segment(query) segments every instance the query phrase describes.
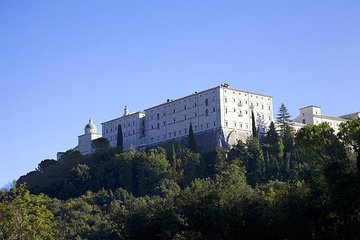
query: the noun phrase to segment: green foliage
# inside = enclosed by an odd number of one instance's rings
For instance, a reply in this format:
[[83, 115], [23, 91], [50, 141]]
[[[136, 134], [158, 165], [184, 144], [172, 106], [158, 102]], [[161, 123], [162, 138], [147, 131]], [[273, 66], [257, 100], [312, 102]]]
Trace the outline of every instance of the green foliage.
[[96, 151], [94, 152], [103, 152], [107, 150], [108, 148], [109, 150], [110, 145], [109, 141], [105, 138], [99, 138], [94, 140], [93, 140], [91, 144], [92, 148]]
[[284, 131], [284, 127], [290, 123], [291, 121], [291, 116], [286, 106], [282, 103], [277, 114], [277, 121], [282, 132]]
[[188, 147], [191, 151], [196, 152], [197, 150], [197, 148], [194, 134], [192, 125], [191, 122], [189, 128], [188, 143]]
[[258, 137], [258, 131], [256, 127], [255, 118], [253, 110], [251, 112], [252, 128], [252, 136], [255, 137], [253, 138]]
[[122, 125], [120, 124], [118, 125], [117, 140], [117, 147], [120, 153], [123, 152], [123, 138]]
[[44, 195], [34, 195], [25, 189], [25, 185], [19, 185], [18, 187], [14, 187], [11, 192], [0, 192], [0, 239], [55, 239], [56, 231], [55, 226], [52, 222], [53, 214], [46, 208]]
[[[19, 218], [33, 214], [27, 211], [37, 205], [44, 214], [35, 214], [36, 218], [47, 219], [41, 225], [50, 236], [26, 238], [27, 239], [243, 239], [357, 239], [360, 234], [360, 219], [359, 132], [360, 120], [354, 120], [340, 126], [339, 134], [335, 135], [333, 130], [328, 124], [307, 125], [297, 133], [295, 137], [290, 125], [278, 134], [275, 130], [275, 125], [271, 124], [262, 144], [257, 137], [250, 136], [245, 143], [239, 142], [230, 149], [218, 148], [211, 152], [202, 155], [191, 150], [172, 147], [168, 153], [162, 148], [156, 148], [145, 151], [131, 151], [119, 154], [118, 149], [103, 149], [91, 155], [83, 156], [78, 152], [73, 150], [67, 151], [59, 161], [49, 160], [42, 161], [36, 170], [20, 178], [18, 182], [28, 182], [27, 188], [33, 193], [44, 193], [50, 196], [26, 194], [2, 193], [0, 197], [0, 232], [2, 239], [19, 239], [16, 234], [23, 232], [15, 230]], [[34, 229], [40, 225], [38, 220], [26, 222]], [[25, 202], [36, 202], [40, 199], [38, 205], [19, 204]], [[29, 200], [17, 201], [17, 197]], [[30, 232], [25, 227], [24, 232]]]

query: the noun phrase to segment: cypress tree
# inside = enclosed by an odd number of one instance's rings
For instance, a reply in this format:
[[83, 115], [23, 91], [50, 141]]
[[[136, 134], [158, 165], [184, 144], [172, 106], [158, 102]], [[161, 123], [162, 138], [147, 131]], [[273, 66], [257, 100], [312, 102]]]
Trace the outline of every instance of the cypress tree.
[[253, 110], [251, 114], [252, 114], [252, 134], [254, 138], [257, 137], [258, 137], [258, 133], [256, 127], [255, 119], [254, 114]]
[[123, 138], [122, 127], [120, 123], [118, 126], [117, 141], [117, 147], [121, 153], [122, 151], [123, 153]]
[[196, 152], [196, 144], [193, 130], [191, 122], [189, 128], [188, 143], [188, 148], [194, 152]]
[[277, 156], [278, 150], [278, 145], [279, 137], [277, 131], [276, 131], [274, 122], [271, 122], [268, 130], [266, 133], [265, 140], [265, 144], [268, 144], [268, 147], [272, 156]]

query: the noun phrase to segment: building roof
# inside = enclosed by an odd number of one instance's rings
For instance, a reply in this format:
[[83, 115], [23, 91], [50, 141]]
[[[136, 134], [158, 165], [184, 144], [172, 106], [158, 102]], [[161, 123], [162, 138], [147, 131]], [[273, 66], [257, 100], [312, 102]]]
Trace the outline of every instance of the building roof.
[[222, 88], [225, 89], [236, 91], [240, 91], [245, 93], [250, 94], [258, 95], [270, 98], [272, 98], [272, 96], [258, 93], [242, 90], [230, 87], [230, 85], [226, 84], [220, 84], [222, 85], [218, 86], [204, 90], [203, 90], [199, 92], [195, 92], [189, 95], [175, 99], [168, 99], [168, 101], [154, 106], [146, 109], [143, 111], [147, 111], [151, 109], [152, 109], [177, 101], [190, 97], [196, 94], [201, 94], [206, 92], [209, 91]]
[[93, 124], [92, 119], [89, 119], [89, 123], [85, 126], [85, 129], [95, 129], [96, 131], [96, 126], [97, 125]]
[[314, 117], [315, 117], [327, 120], [331, 120], [344, 121], [348, 121], [347, 119], [339, 117], [333, 116], [325, 115], [321, 114], [323, 115], [314, 115]]
[[124, 115], [113, 119], [100, 123], [103, 125], [109, 122], [113, 122], [113, 121], [128, 117], [130, 117], [136, 115], [145, 114], [145, 112], [143, 111], [136, 111], [138, 112], [129, 113], [128, 115]]
[[308, 105], [310, 106], [303, 107], [298, 110], [300, 110], [312, 107], [321, 108], [320, 106], [312, 105]]

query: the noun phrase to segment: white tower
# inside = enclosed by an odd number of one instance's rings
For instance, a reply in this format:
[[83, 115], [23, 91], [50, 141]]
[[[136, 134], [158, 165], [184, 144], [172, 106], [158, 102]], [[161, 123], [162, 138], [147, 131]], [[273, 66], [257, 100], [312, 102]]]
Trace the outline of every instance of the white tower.
[[129, 115], [129, 110], [127, 106], [125, 106], [124, 111], [124, 116]]
[[78, 137], [78, 144], [77, 148], [79, 152], [83, 155], [90, 154], [92, 153], [92, 149], [91, 144], [92, 140], [103, 137], [102, 136], [102, 135], [97, 133], [97, 129], [91, 118], [89, 119], [89, 123], [85, 126], [84, 131], [85, 133], [82, 135]]

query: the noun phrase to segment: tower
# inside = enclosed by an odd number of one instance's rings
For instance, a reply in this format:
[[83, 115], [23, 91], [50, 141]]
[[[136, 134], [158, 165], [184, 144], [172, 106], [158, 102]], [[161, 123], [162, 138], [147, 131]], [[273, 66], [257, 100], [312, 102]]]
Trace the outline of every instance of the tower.
[[129, 111], [127, 106], [125, 106], [124, 111], [124, 116], [125, 116], [129, 115]]
[[83, 155], [91, 154], [93, 152], [92, 149], [91, 142], [96, 139], [102, 137], [102, 135], [97, 133], [97, 129], [95, 124], [93, 123], [91, 118], [90, 117], [89, 122], [85, 127], [84, 130], [84, 134], [78, 137], [78, 144], [77, 148], [79, 152]]

